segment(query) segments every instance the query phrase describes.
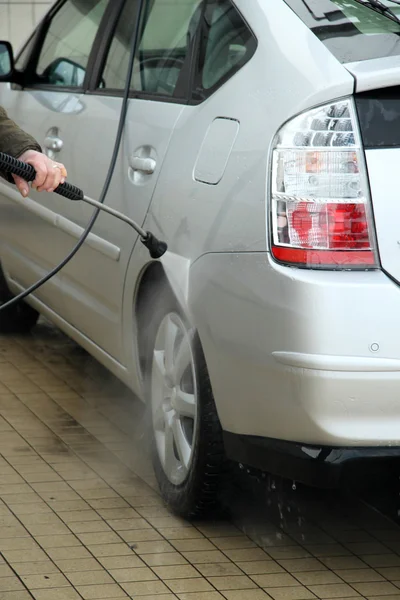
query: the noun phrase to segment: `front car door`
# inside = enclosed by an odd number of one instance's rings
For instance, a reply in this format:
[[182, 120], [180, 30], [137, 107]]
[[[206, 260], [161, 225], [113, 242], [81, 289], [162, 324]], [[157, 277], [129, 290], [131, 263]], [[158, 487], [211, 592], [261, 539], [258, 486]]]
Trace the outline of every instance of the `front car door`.
[[[20, 126], [33, 135], [49, 156], [68, 165], [70, 182], [74, 180], [76, 173], [73, 165], [86, 159], [74, 143], [79, 120], [87, 114], [88, 109], [84, 93], [90, 78], [93, 55], [102, 32], [107, 25], [107, 16], [110, 10], [109, 0], [61, 0], [55, 5], [31, 39], [17, 61], [17, 67], [24, 69], [24, 86], [19, 86], [4, 84], [0, 85], [0, 103]], [[0, 253], [2, 266], [11, 282], [24, 288], [37, 281], [55, 266], [70, 252], [80, 233], [72, 220], [64, 218], [68, 202], [55, 194], [40, 194], [32, 190], [29, 199], [23, 200], [12, 186], [0, 181], [0, 230], [1, 248]], [[48, 309], [63, 317], [65, 305], [62, 292], [62, 272], [36, 292], [36, 297]], [[88, 135], [96, 133], [87, 131]]]

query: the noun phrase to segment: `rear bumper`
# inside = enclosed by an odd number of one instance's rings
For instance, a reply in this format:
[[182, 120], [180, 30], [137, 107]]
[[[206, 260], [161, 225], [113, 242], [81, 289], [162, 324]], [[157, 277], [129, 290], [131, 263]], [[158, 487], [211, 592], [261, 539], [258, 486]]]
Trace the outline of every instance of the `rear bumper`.
[[387, 466], [390, 461], [400, 461], [400, 447], [346, 447], [336, 448], [325, 446], [313, 446], [300, 443], [250, 436], [246, 436], [224, 432], [225, 451], [229, 459], [248, 467], [316, 487], [323, 488], [335, 488], [349, 480], [355, 486], [359, 481], [370, 480], [374, 474], [382, 476], [382, 467]]
[[365, 449], [378, 447], [380, 455], [392, 454], [392, 448], [400, 447], [400, 288], [381, 271], [358, 272], [344, 271], [332, 272], [294, 269], [277, 266], [266, 253], [204, 255], [191, 268], [190, 305], [204, 350], [216, 403], [223, 430], [237, 435], [286, 441], [321, 448]]

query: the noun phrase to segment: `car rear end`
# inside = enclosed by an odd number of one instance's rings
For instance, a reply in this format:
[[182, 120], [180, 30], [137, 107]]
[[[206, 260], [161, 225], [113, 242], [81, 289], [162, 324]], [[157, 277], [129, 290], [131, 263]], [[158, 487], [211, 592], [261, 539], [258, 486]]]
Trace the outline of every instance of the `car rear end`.
[[[243, 307], [253, 305], [252, 311], [246, 311], [246, 325], [251, 333], [252, 352], [243, 350], [243, 342], [231, 324], [227, 357], [218, 362], [222, 374], [212, 378], [229, 456], [240, 462], [317, 485], [338, 483], [345, 465], [349, 468], [360, 460], [367, 468], [383, 459], [400, 457], [400, 202], [397, 197], [400, 178], [400, 9], [388, 0], [384, 3], [395, 10], [391, 19], [353, 0], [284, 0], [287, 6], [321, 43], [321, 56], [328, 50], [355, 81], [350, 93], [341, 97], [333, 92], [330, 101], [319, 102], [317, 96], [305, 99], [309, 107], [283, 121], [272, 142], [267, 181], [267, 255], [238, 254], [231, 263], [219, 256], [210, 267], [211, 277], [224, 288], [226, 300], [236, 292], [237, 314], [231, 309], [231, 323], [243, 317]], [[242, 398], [241, 402], [229, 402], [229, 397]], [[207, 305], [205, 294], [199, 294], [200, 301]], [[237, 271], [244, 275], [238, 287]], [[251, 295], [251, 302], [244, 302], [244, 294]]]

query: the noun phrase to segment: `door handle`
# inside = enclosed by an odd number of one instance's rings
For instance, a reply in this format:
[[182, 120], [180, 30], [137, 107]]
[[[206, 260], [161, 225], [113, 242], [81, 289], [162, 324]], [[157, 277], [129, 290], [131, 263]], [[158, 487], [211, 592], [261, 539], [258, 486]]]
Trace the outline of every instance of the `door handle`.
[[59, 136], [59, 127], [53, 127], [48, 130], [46, 137], [44, 141], [45, 153], [49, 158], [54, 160], [56, 156], [63, 148], [64, 144], [63, 140]]
[[49, 136], [45, 138], [44, 144], [47, 149], [52, 151], [53, 152], [60, 152], [62, 149], [64, 144], [62, 139], [58, 137], [53, 136]]
[[156, 161], [151, 158], [146, 158], [138, 156], [132, 156], [129, 162], [131, 167], [133, 171], [139, 171], [145, 174], [150, 174], [154, 173], [156, 166]]

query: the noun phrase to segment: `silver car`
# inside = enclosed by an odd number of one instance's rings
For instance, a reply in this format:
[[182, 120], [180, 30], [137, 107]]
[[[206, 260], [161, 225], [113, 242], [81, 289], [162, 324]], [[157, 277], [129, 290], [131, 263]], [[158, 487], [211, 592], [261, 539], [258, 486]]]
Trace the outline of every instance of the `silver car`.
[[[58, 0], [19, 54], [13, 71], [0, 86], [0, 105], [42, 144], [44, 152], [67, 165], [70, 181], [98, 199], [111, 158], [120, 112], [133, 30], [140, 19], [130, 101], [122, 145], [107, 202], [168, 242], [170, 252], [160, 261], [152, 261], [128, 225], [102, 213], [77, 258], [23, 305], [1, 317], [1, 331], [30, 330], [40, 312], [80, 344], [150, 406], [155, 471], [163, 494], [177, 513], [199, 517], [213, 506], [227, 458], [248, 466], [314, 485], [338, 485], [344, 475], [400, 455], [400, 200], [400, 9], [394, 1], [332, 0], [145, 0], [141, 11], [134, 0]], [[0, 182], [1, 290], [3, 301], [40, 279], [67, 255], [89, 221], [93, 209], [84, 204], [34, 192], [24, 200], [11, 184]]]

